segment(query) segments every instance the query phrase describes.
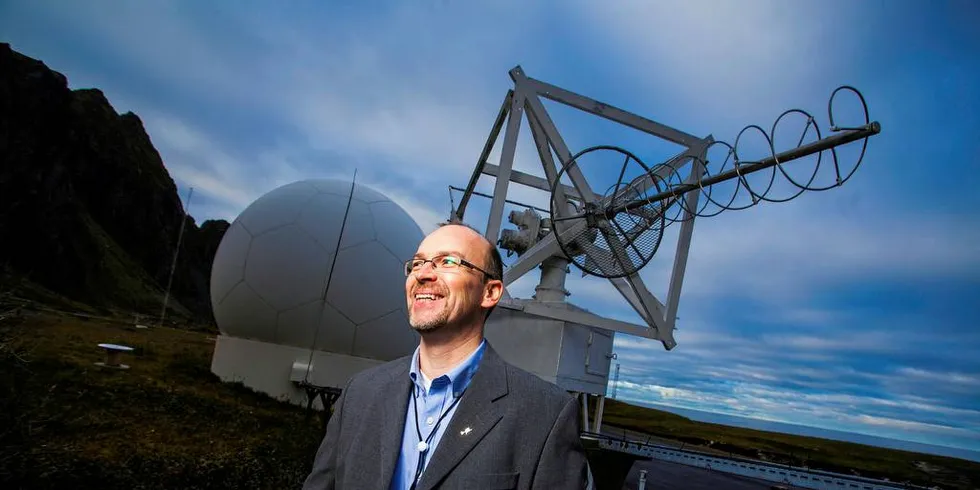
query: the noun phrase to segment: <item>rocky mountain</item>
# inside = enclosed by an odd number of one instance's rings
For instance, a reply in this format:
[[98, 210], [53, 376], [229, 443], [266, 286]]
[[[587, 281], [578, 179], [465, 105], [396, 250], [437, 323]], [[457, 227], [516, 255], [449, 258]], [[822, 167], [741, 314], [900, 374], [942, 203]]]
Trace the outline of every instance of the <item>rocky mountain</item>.
[[[175, 184], [137, 115], [132, 113], [118, 114], [101, 91], [96, 89], [70, 90], [65, 76], [13, 50], [9, 44], [0, 43], [0, 272], [37, 284], [55, 293], [98, 308], [159, 314], [184, 212]], [[173, 314], [192, 316], [199, 320], [211, 319], [209, 288], [210, 268], [217, 246], [230, 223], [223, 221], [205, 221], [200, 227], [188, 215], [171, 292]]]

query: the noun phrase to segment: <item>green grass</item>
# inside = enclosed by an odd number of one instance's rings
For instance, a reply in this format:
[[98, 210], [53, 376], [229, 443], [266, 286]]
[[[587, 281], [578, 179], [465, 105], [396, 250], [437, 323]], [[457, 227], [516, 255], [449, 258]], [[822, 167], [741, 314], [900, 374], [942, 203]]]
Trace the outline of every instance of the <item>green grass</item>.
[[[0, 321], [0, 489], [98, 488], [102, 489], [207, 488], [298, 489], [309, 468], [322, 436], [322, 421], [300, 408], [254, 392], [238, 384], [222, 383], [209, 371], [215, 332], [211, 327], [198, 325], [187, 329], [154, 328], [137, 331], [128, 316], [111, 321], [27, 311], [22, 320]], [[700, 423], [670, 413], [606, 400], [604, 423], [648, 433], [656, 440], [703, 450], [828, 470], [957, 489], [980, 488], [980, 463], [825, 440]], [[132, 369], [120, 372], [94, 365], [104, 357], [96, 343], [121, 343], [141, 348], [142, 355], [123, 356]]]
[[[30, 317], [16, 326], [0, 326], [0, 457], [0, 489], [88, 488], [119, 489], [180, 488], [297, 488], [305, 477], [322, 435], [322, 423], [317, 416], [307, 418], [302, 408], [284, 404], [235, 384], [221, 383], [209, 370], [213, 334], [156, 328], [147, 333], [119, 324], [45, 315]], [[116, 342], [136, 346], [148, 339], [144, 356], [126, 356], [124, 362], [132, 367], [125, 371], [106, 369], [93, 364], [103, 358], [97, 343]]]

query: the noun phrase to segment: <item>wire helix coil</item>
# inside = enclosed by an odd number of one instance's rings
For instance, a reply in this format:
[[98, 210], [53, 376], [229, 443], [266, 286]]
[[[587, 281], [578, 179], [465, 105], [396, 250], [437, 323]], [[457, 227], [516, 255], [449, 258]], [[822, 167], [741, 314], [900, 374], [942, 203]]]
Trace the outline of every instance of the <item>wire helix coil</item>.
[[[659, 247], [665, 226], [699, 217], [714, 217], [723, 212], [748, 209], [762, 202], [785, 203], [808, 191], [825, 191], [842, 185], [852, 177], [864, 159], [869, 137], [880, 133], [880, 123], [871, 121], [865, 98], [856, 88], [844, 85], [833, 90], [828, 101], [829, 136], [825, 137], [812, 114], [802, 109], [786, 110], [776, 118], [768, 132], [757, 124], [747, 125], [738, 133], [733, 144], [718, 140], [709, 140], [704, 148], [695, 148], [651, 168], [633, 153], [619, 147], [607, 145], [593, 146], [577, 153], [564, 163], [552, 185], [550, 214], [553, 232], [562, 251], [583, 273], [607, 278], [622, 277], [636, 273], [650, 261]], [[586, 173], [581, 162], [585, 156], [605, 151], [618, 153], [624, 160], [617, 180], [601, 195], [591, 195], [580, 186]], [[837, 125], [835, 103], [841, 92], [855, 95], [859, 120], [846, 126]], [[788, 148], [778, 151], [777, 132], [794, 118], [804, 123], [801, 133]], [[740, 156], [740, 150], [753, 133], [761, 138], [765, 158], [747, 160]], [[851, 165], [843, 166], [837, 147], [861, 140], [860, 150]], [[784, 164], [812, 155], [813, 171], [790, 173]], [[822, 183], [817, 179], [826, 159], [830, 161], [832, 171], [829, 183]], [[788, 196], [773, 196], [775, 189], [789, 189]], [[561, 183], [563, 177], [572, 181], [573, 192]], [[719, 190], [723, 183], [731, 183], [729, 192]], [[681, 172], [681, 168], [690, 168], [686, 179]], [[723, 158], [708, 158], [720, 152]], [[827, 149], [831, 155], [824, 159]]]

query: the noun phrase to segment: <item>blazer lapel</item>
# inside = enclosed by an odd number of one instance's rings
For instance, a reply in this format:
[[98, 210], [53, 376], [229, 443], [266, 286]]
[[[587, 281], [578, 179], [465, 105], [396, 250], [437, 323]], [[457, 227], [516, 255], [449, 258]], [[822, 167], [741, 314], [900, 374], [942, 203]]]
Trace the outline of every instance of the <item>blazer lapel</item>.
[[420, 480], [418, 490], [430, 490], [450, 472], [503, 417], [499, 411], [494, 409], [493, 402], [506, 395], [508, 391], [505, 364], [488, 344], [480, 365], [450, 422]]
[[409, 370], [410, 359], [404, 363], [404, 369], [400, 369], [385, 383], [378, 386], [378, 392], [383, 408], [380, 437], [381, 465], [381, 481], [386, 489], [390, 484], [401, 449], [405, 419], [405, 412], [411, 391], [411, 381], [408, 374]]

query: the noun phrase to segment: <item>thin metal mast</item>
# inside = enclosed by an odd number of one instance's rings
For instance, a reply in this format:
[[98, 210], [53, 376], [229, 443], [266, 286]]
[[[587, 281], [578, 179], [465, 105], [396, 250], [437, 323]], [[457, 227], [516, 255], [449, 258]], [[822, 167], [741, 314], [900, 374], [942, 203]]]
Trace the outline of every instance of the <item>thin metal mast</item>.
[[164, 321], [169, 301], [170, 292], [181, 245], [190, 205], [191, 200], [193, 193], [193, 187], [191, 187], [188, 194], [187, 203], [184, 207], [184, 212], [182, 216], [180, 228], [170, 270], [162, 308], [158, 326], [162, 325]]

